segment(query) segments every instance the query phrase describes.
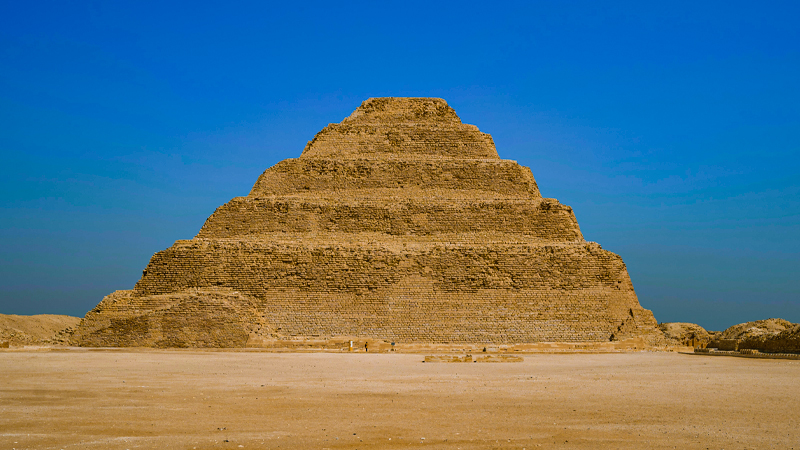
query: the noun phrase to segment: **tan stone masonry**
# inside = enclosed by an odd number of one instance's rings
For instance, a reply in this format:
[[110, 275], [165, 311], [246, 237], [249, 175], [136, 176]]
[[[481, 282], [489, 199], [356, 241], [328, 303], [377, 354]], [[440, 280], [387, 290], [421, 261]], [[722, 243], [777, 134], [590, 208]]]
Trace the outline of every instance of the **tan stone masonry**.
[[78, 344], [96, 346], [239, 347], [270, 339], [331, 339], [342, 335], [390, 341], [430, 343], [478, 343], [599, 342], [640, 336], [655, 342], [661, 335], [651, 312], [640, 307], [622, 258], [584, 240], [571, 208], [541, 196], [530, 169], [498, 157], [491, 136], [463, 123], [442, 99], [380, 98], [367, 100], [349, 117], [320, 131], [297, 159], [284, 160], [262, 173], [248, 196], [234, 198], [212, 214], [194, 239], [180, 242], [154, 255], [134, 289], [111, 294], [87, 315], [73, 337]]

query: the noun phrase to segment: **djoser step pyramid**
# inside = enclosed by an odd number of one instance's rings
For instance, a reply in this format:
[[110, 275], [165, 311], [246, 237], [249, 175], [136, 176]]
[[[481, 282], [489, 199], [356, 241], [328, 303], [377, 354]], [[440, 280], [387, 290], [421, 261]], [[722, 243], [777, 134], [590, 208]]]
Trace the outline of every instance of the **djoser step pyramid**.
[[82, 346], [239, 347], [265, 339], [331, 338], [342, 335], [412, 343], [478, 343], [595, 342], [637, 337], [655, 339], [661, 335], [651, 312], [640, 306], [622, 258], [584, 239], [572, 210], [554, 199], [542, 198], [531, 171], [513, 161], [500, 159], [491, 136], [462, 121], [444, 100], [431, 98], [370, 98], [341, 122], [328, 125], [309, 142], [299, 158], [284, 160], [262, 173], [247, 197], [237, 197], [213, 212], [194, 239], [177, 241], [173, 246], [154, 255], [133, 290], [113, 292], [84, 317], [72, 340]]

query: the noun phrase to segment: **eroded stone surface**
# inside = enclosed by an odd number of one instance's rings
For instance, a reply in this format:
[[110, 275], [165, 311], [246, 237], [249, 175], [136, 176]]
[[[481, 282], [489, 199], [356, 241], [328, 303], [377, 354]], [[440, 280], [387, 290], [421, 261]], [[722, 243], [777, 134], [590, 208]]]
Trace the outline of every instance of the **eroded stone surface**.
[[192, 346], [237, 347], [268, 338], [300, 338], [329, 339], [339, 336], [356, 336], [403, 342], [460, 343], [598, 342], [636, 337], [663, 339], [651, 312], [640, 307], [622, 258], [584, 240], [571, 208], [541, 196], [530, 169], [499, 158], [491, 136], [463, 123], [443, 99], [378, 98], [365, 101], [351, 116], [320, 131], [297, 159], [287, 159], [264, 171], [247, 197], [237, 197], [216, 210], [194, 239], [182, 241], [154, 255], [134, 289], [110, 295], [84, 319], [74, 338], [78, 344], [97, 346]]
[[696, 324], [690, 323], [672, 322], [674, 323], [665, 323], [659, 324], [659, 328], [664, 334], [669, 344], [680, 346], [689, 346], [697, 348], [704, 348], [713, 337], [709, 332], [702, 327]]
[[707, 346], [727, 351], [754, 350], [770, 353], [800, 353], [800, 324], [793, 323], [780, 318], [773, 318], [764, 320], [743, 323], [730, 327], [709, 342]]
[[75, 326], [77, 326], [81, 319], [77, 317], [45, 314], [28, 316], [24, 315], [12, 315], [0, 314], [0, 348], [12, 346], [39, 345], [45, 345], [62, 344], [68, 342], [69, 336]]

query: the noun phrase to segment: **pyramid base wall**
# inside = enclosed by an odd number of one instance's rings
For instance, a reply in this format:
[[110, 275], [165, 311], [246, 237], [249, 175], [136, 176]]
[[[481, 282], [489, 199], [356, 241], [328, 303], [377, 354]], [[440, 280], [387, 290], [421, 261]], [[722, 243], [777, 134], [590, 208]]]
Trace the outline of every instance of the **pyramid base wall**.
[[651, 334], [656, 324], [651, 312], [638, 307], [624, 308], [632, 299], [622, 297], [616, 292], [589, 290], [565, 293], [561, 291], [517, 291], [483, 290], [470, 294], [436, 293], [426, 289], [422, 278], [410, 278], [382, 295], [355, 296], [346, 294], [321, 296], [295, 291], [277, 290], [270, 293], [270, 298], [263, 302], [266, 321], [280, 334], [288, 338], [307, 337], [326, 339], [344, 335], [366, 337], [388, 341], [447, 344], [458, 343], [515, 344], [541, 342], [601, 342]]
[[130, 297], [131, 291], [125, 291], [125, 300], [112, 307], [89, 313], [74, 336], [75, 342], [83, 346], [116, 347], [245, 347], [249, 341], [261, 339], [331, 339], [342, 335], [393, 342], [440, 344], [519, 344], [545, 342], [606, 342], [640, 337], [650, 341], [658, 337], [652, 312], [639, 307], [623, 307], [632, 300], [617, 292], [586, 290], [566, 293], [561, 291], [518, 291], [484, 290], [471, 294], [433, 293], [426, 290], [424, 280], [411, 278], [385, 292], [364, 296], [349, 294], [318, 294], [282, 289], [270, 290], [267, 299], [230, 302], [230, 298], [244, 298], [241, 294], [230, 292], [224, 295], [215, 292], [197, 291], [169, 295]]
[[638, 337], [654, 342], [661, 336], [652, 313], [639, 305], [622, 259], [594, 244], [481, 246], [444, 247], [423, 245], [415, 249], [364, 248], [360, 246], [313, 246], [233, 241], [197, 240], [180, 242], [155, 256], [134, 290], [112, 294], [86, 316], [75, 336], [76, 344], [90, 346], [201, 347], [243, 347], [257, 339], [330, 339], [340, 335], [407, 343], [453, 344], [459, 343], [516, 344], [544, 342], [607, 342]]

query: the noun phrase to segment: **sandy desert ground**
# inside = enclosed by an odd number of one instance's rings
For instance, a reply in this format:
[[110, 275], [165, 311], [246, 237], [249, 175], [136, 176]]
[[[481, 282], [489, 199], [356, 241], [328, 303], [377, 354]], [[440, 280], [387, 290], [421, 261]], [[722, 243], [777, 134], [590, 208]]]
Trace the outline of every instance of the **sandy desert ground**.
[[187, 449], [289, 448], [330, 449], [461, 448], [691, 449], [800, 448], [800, 361], [697, 356], [674, 353], [570, 354], [532, 354], [519, 363], [422, 363], [423, 354], [365, 354], [99, 350], [0, 351], [0, 449], [131, 449], [138, 448]]

